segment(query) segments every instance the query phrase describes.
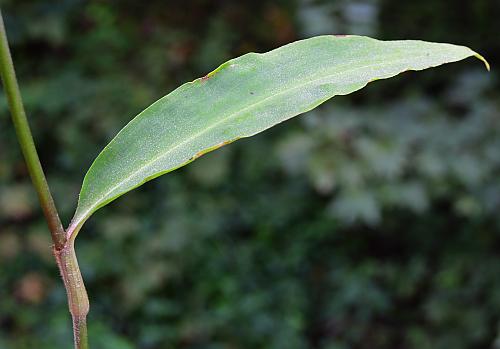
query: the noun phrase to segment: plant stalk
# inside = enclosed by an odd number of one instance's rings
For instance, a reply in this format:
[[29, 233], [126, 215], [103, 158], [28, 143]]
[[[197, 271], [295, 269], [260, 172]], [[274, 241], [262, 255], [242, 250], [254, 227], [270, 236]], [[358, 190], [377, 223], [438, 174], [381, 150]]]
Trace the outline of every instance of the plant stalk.
[[36, 190], [56, 248], [62, 248], [65, 242], [65, 234], [47, 182], [37, 153], [22, 101], [11, 56], [7, 38], [2, 14], [0, 9], [0, 70], [2, 79], [17, 137], [30, 175], [34, 186]]
[[86, 318], [89, 311], [89, 302], [83, 279], [79, 267], [74, 248], [74, 239], [69, 239], [64, 248], [60, 250], [54, 250], [54, 254], [61, 273], [62, 278], [66, 289], [69, 309], [72, 316], [74, 339], [74, 345], [76, 349], [88, 349]]
[[75, 349], [87, 349], [88, 345], [86, 321], [86, 317], [89, 310], [89, 302], [74, 250], [74, 238], [67, 239], [39, 159], [22, 101], [11, 55], [1, 10], [0, 11], [0, 73], [16, 133], [30, 176], [36, 191], [53, 240], [53, 250], [67, 292], [69, 309], [72, 315]]

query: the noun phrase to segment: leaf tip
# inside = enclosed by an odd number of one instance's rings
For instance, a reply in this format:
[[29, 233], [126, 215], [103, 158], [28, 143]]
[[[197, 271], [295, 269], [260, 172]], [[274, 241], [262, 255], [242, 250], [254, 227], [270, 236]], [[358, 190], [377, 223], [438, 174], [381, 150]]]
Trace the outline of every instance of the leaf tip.
[[488, 61], [481, 55], [478, 53], [474, 52], [474, 56], [480, 60], [485, 64], [486, 68], [488, 71], [489, 73], [490, 69], [490, 65]]

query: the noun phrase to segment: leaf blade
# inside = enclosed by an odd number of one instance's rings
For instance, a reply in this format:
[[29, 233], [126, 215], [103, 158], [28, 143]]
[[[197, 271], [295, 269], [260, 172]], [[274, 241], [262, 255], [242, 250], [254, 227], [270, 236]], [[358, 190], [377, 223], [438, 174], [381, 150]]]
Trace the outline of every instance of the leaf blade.
[[380, 41], [366, 37], [350, 36], [340, 38], [332, 36], [321, 36], [292, 43], [263, 54], [250, 53], [227, 62], [206, 76], [183, 85], [147, 108], [122, 129], [95, 160], [84, 179], [77, 209], [68, 231], [76, 231], [93, 212], [127, 192], [154, 178], [183, 166], [207, 152], [241, 138], [252, 136], [290, 118], [308, 111], [336, 95], [345, 95], [360, 89], [372, 81], [391, 77], [407, 70], [420, 70], [475, 56], [483, 61], [489, 67], [484, 58], [468, 48], [461, 46], [414, 41]]

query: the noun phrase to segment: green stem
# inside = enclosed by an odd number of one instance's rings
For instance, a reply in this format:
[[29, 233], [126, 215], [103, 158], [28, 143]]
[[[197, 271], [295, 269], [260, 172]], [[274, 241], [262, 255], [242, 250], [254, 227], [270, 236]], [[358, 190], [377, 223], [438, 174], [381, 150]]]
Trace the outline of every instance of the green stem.
[[66, 234], [62, 225], [40, 162], [25, 112], [11, 56], [2, 15], [0, 9], [0, 72], [4, 88], [8, 101], [17, 137], [31, 178], [38, 195], [40, 203], [49, 227], [54, 245], [54, 253], [67, 293], [69, 309], [72, 315], [75, 349], [88, 349], [86, 319], [89, 309], [89, 302], [74, 250], [74, 238], [66, 238]]
[[79, 317], [73, 317], [73, 326], [75, 342], [75, 348], [84, 349], [88, 349], [88, 338], [87, 331], [86, 316], [83, 316]]
[[35, 146], [23, 105], [9, 48], [2, 15], [0, 10], [0, 71], [4, 87], [16, 132], [32, 181], [36, 190], [55, 245], [57, 249], [62, 248], [66, 240], [64, 230], [60, 220], [43, 171]]

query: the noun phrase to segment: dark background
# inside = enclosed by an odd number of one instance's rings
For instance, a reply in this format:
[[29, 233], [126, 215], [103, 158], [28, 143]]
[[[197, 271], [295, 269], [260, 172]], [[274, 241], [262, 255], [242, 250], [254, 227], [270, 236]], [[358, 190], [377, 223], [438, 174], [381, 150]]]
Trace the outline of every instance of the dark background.
[[[500, 93], [498, 87], [500, 2], [496, 0], [452, 1], [425, 0], [291, 1], [86, 1], [2, 0], [2, 6], [25, 103], [39, 151], [65, 225], [71, 218], [85, 171], [106, 143], [138, 112], [185, 81], [202, 76], [227, 59], [251, 51], [263, 52], [300, 38], [329, 33], [370, 35], [382, 39], [419, 39], [467, 45], [482, 53], [493, 66], [489, 75], [479, 61], [473, 59], [419, 73], [409, 72], [388, 81], [379, 81], [349, 97], [337, 97], [320, 108], [250, 139], [242, 140], [206, 156], [181, 169], [144, 185], [96, 213], [78, 236], [77, 250], [91, 300], [89, 335], [92, 349], [165, 348], [237, 349], [242, 348], [401, 349], [500, 348]], [[17, 144], [3, 93], [0, 98], [0, 349], [70, 348], [71, 332], [64, 290], [50, 251], [51, 241]]]

